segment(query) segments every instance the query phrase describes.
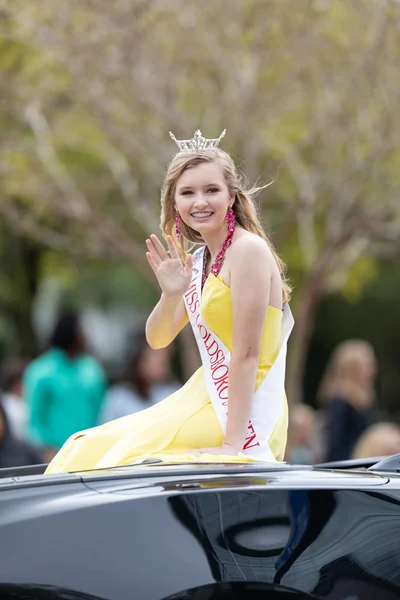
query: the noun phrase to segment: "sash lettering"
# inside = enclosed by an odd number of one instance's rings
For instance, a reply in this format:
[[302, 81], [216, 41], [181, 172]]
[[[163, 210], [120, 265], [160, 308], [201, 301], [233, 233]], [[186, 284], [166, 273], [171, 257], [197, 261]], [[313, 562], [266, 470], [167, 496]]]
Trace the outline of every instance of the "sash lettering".
[[[202, 361], [207, 391], [222, 428], [225, 433], [228, 413], [228, 399], [229, 377], [230, 351], [210, 328], [204, 322], [201, 315], [201, 284], [204, 249], [200, 249], [193, 255], [193, 277], [188, 289], [184, 295], [184, 301], [189, 318], [199, 349]], [[286, 348], [286, 343], [293, 325], [293, 318], [289, 308], [285, 307], [282, 325], [282, 337], [280, 350], [278, 356], [253, 398], [253, 404], [246, 437], [243, 448], [243, 453], [255, 459], [272, 462], [276, 462], [268, 443], [269, 438], [275, 426], [281, 412], [284, 400], [284, 387]]]

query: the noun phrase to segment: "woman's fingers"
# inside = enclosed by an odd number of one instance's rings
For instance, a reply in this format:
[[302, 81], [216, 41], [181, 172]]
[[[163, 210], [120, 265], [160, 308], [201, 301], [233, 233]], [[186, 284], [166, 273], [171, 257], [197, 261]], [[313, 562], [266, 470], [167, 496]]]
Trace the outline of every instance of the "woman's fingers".
[[193, 259], [191, 254], [187, 254], [185, 262], [185, 266], [184, 268], [185, 274], [188, 274], [192, 272], [193, 264]]
[[156, 266], [160, 265], [162, 261], [151, 240], [147, 238], [146, 243], [146, 245], [148, 249], [148, 253], [149, 253], [152, 260], [155, 265]]
[[170, 253], [170, 257], [173, 259], [178, 259], [180, 258], [177, 252], [175, 245], [171, 236], [169, 234], [166, 239], [167, 239], [168, 248]]
[[146, 252], [146, 257], [153, 271], [156, 273], [157, 267], [156, 263], [154, 261], [151, 256], [150, 252]]
[[150, 237], [150, 239], [153, 244], [155, 249], [160, 257], [163, 261], [168, 260], [169, 258], [168, 254], [163, 245], [157, 237], [156, 235], [152, 234]]

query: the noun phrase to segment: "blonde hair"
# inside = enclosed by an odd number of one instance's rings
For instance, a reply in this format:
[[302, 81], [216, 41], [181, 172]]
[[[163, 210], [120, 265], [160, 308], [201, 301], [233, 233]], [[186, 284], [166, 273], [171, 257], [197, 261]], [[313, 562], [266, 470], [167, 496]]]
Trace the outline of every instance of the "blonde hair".
[[352, 458], [356, 459], [360, 458], [377, 457], [385, 456], [400, 453], [400, 428], [398, 425], [390, 423], [378, 423], [371, 426], [362, 434], [355, 447], [352, 454]]
[[360, 408], [365, 407], [371, 404], [374, 398], [374, 392], [372, 386], [366, 386], [364, 381], [360, 376], [360, 367], [367, 360], [371, 360], [375, 365], [376, 361], [374, 351], [371, 345], [367, 342], [363, 340], [347, 340], [336, 347], [331, 357], [327, 367], [318, 392], [318, 397], [320, 404], [324, 404], [334, 397], [339, 397], [347, 401], [354, 406]]
[[161, 228], [164, 236], [171, 235], [183, 254], [192, 249], [194, 244], [204, 243], [201, 235], [181, 220], [181, 237], [177, 238], [175, 232], [175, 195], [177, 183], [182, 174], [188, 169], [203, 163], [217, 162], [221, 167], [229, 191], [235, 193], [235, 201], [232, 207], [238, 224], [244, 229], [264, 239], [272, 252], [282, 278], [283, 302], [289, 301], [291, 289], [285, 277], [285, 265], [278, 255], [271, 241], [264, 231], [259, 219], [252, 197], [263, 188], [246, 189], [243, 185], [232, 158], [223, 150], [217, 148], [212, 150], [194, 152], [180, 152], [175, 155], [168, 168], [161, 191]]

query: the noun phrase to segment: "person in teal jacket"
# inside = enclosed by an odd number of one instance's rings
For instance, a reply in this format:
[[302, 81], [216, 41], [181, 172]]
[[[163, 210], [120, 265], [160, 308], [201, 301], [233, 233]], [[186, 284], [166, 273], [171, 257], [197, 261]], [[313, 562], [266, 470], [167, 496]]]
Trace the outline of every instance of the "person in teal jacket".
[[97, 424], [98, 417], [106, 390], [106, 378], [103, 369], [96, 360], [85, 352], [85, 339], [78, 317], [75, 313], [65, 313], [58, 321], [51, 339], [50, 348], [30, 364], [25, 371], [23, 380], [24, 394], [29, 407], [29, 436], [31, 441], [47, 449], [50, 455], [59, 449], [70, 436], [76, 432], [93, 427]]

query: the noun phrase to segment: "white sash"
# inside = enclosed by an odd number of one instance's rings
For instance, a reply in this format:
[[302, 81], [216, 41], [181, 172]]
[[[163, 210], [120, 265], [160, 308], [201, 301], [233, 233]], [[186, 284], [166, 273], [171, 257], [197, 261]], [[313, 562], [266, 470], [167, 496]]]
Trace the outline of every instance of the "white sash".
[[[203, 366], [207, 391], [223, 431], [226, 431], [228, 403], [228, 378], [230, 358], [230, 352], [219, 338], [204, 322], [201, 315], [201, 286], [203, 267], [204, 247], [193, 253], [193, 276], [189, 287], [184, 296], [184, 301], [189, 318], [199, 349]], [[253, 459], [270, 462], [277, 462], [273, 455], [268, 442], [281, 414], [285, 399], [285, 370], [288, 339], [294, 324], [294, 319], [287, 303], [283, 310], [280, 347], [278, 355], [269, 371], [254, 396], [248, 429], [243, 449], [243, 453]]]

